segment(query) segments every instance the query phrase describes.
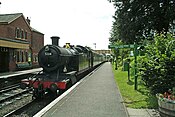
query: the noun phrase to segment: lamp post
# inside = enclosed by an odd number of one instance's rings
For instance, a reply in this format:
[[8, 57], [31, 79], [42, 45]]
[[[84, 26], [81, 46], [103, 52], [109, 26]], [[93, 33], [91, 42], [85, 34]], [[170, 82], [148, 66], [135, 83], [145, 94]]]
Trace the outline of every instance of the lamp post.
[[1, 1], [0, 4], [1, 6]]
[[95, 48], [96, 50], [96, 43], [93, 43]]
[[0, 7], [2, 3], [0, 1]]

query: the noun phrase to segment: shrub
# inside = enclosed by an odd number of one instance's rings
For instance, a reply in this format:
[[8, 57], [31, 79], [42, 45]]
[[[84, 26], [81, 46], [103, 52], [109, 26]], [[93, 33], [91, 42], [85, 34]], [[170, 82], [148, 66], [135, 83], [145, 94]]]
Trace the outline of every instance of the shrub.
[[140, 73], [144, 82], [145, 82], [145, 85], [151, 89], [151, 91], [153, 94], [166, 92], [169, 89], [173, 89], [171, 88], [175, 87], [175, 40], [171, 35], [167, 35], [167, 37], [162, 36], [164, 35], [158, 35], [160, 36], [156, 36], [152, 42], [148, 45], [145, 47], [146, 51], [145, 57], [142, 58], [141, 63], [142, 66], [141, 73]]

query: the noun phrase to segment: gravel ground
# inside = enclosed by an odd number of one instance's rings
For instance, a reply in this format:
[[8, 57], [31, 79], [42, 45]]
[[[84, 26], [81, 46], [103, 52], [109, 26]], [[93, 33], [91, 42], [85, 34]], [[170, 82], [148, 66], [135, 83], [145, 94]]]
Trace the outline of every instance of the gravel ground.
[[[9, 113], [10, 112], [15, 110], [21, 107], [27, 103], [31, 101], [32, 101], [32, 95], [30, 94], [26, 94], [26, 95], [20, 98], [16, 98], [14, 102], [14, 99], [8, 102], [6, 102], [6, 104], [0, 107], [0, 116], [3, 116]], [[22, 116], [25, 117], [27, 116]]]

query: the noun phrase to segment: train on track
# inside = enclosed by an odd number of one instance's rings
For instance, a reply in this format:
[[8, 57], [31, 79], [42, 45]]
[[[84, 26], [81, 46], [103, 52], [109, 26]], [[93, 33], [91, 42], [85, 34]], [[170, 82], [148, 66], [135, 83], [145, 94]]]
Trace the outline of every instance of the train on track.
[[47, 45], [42, 48], [39, 52], [38, 56], [39, 64], [43, 69], [41, 72], [32, 76], [27, 79], [23, 80], [22, 81], [21, 87], [24, 88], [29, 87], [33, 88], [33, 96], [36, 98], [40, 98], [44, 97], [45, 94], [48, 94], [56, 96], [67, 89], [78, 81], [83, 73], [92, 71], [95, 67], [105, 62], [106, 61], [105, 56], [100, 54], [96, 53], [89, 48], [78, 45], [79, 46], [73, 46], [67, 43], [64, 47], [60, 47], [58, 43], [60, 38], [56, 36], [52, 36], [54, 37], [51, 37], [52, 41], [52, 45]]

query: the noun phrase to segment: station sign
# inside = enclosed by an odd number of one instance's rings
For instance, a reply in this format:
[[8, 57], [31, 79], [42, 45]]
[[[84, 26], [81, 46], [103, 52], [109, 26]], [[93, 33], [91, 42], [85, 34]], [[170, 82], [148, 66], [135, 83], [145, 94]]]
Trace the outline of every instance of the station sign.
[[110, 49], [114, 48], [118, 49], [129, 48], [134, 48], [134, 44], [129, 44], [131, 45], [109, 45], [108, 48]]

